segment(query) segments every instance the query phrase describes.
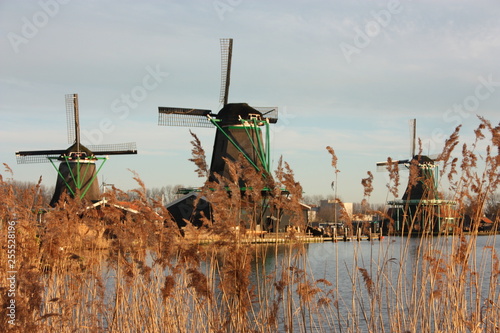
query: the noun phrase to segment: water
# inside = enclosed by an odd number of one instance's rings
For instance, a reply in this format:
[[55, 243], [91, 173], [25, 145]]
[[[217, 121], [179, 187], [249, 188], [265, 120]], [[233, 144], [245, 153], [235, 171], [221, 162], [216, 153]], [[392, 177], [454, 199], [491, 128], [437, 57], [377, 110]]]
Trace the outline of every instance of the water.
[[[494, 237], [480, 236], [475, 239], [475, 245], [465, 266], [461, 266], [460, 243], [450, 237], [437, 237], [424, 240], [420, 238], [387, 237], [380, 241], [307, 243], [303, 245], [304, 261], [295, 261], [291, 263], [306, 271], [310, 282], [328, 280], [332, 285], [317, 284], [325, 293], [329, 291], [332, 299], [338, 301], [338, 307], [329, 307], [324, 314], [319, 310], [301, 323], [298, 315], [293, 321], [294, 331], [341, 331], [352, 330], [358, 332], [367, 332], [374, 328], [383, 328], [387, 331], [392, 331], [390, 316], [399, 304], [410, 309], [401, 309], [403, 321], [411, 321], [411, 307], [429, 298], [440, 290], [440, 283], [453, 283], [460, 270], [466, 267], [467, 279], [471, 279], [457, 297], [463, 298], [471, 313], [475, 303], [486, 304], [492, 290], [498, 295], [498, 287], [491, 285], [492, 249], [500, 254], [500, 245]], [[261, 281], [263, 272], [270, 272], [279, 267], [285, 268], [288, 254], [287, 245], [262, 245], [265, 259], [262, 269], [254, 266], [252, 281]], [[439, 325], [435, 321], [431, 304], [420, 306], [419, 313], [430, 317], [428, 323], [419, 323], [418, 327], [425, 331], [424, 325]], [[477, 289], [469, 286], [475, 278], [471, 272], [478, 272]], [[448, 284], [442, 293], [455, 293], [455, 287]], [[280, 330], [285, 332], [284, 323], [288, 320], [282, 316]], [[362, 270], [371, 282], [372, 291], [363, 277]], [[294, 295], [293, 302], [299, 304], [300, 300], [298, 295]], [[331, 319], [325, 322], [324, 315], [331, 315]], [[318, 298], [323, 294], [319, 293]]]
[[[249, 315], [257, 330], [271, 328], [266, 323], [270, 307], [279, 300], [280, 308], [277, 314], [278, 332], [377, 332], [434, 331], [435, 327], [450, 327], [438, 322], [441, 314], [448, 315], [455, 310], [454, 299], [447, 301], [446, 297], [454, 297], [455, 288], [443, 289], [443, 298], [436, 297], [437, 301], [433, 301], [431, 295], [440, 289], [439, 283], [457, 277], [464, 266], [460, 265], [460, 242], [451, 237], [419, 238], [387, 237], [380, 241], [306, 243], [294, 245], [286, 244], [261, 244], [250, 247], [254, 256], [250, 277], [250, 283], [256, 296]], [[478, 271], [477, 289], [468, 286], [457, 295], [459, 302], [463, 297], [468, 312], [473, 313], [475, 302], [484, 308], [489, 298], [498, 299], [499, 288], [491, 285], [492, 251], [500, 252], [500, 246], [495, 237], [479, 236], [469, 243], [475, 245], [467, 259], [467, 279], [471, 280], [471, 271]], [[113, 270], [107, 272], [107, 292], [109, 297], [106, 302], [114, 303], [116, 281]], [[305, 302], [298, 289], [307, 282], [320, 290]], [[224, 306], [219, 288], [220, 277], [216, 271], [212, 285], [217, 306]], [[150, 286], [155, 291], [163, 282], [161, 277], [173, 273], [167, 270], [159, 273], [157, 282]], [[208, 260], [201, 263], [200, 271], [207, 273], [215, 265]], [[189, 298], [195, 294], [186, 287], [186, 302], [194, 306], [196, 298]], [[284, 293], [277, 292], [277, 285], [284, 281], [288, 283]], [[220, 257], [214, 255], [217, 265], [221, 264]], [[154, 318], [159, 317], [150, 309]], [[149, 257], [148, 266], [153, 263]], [[329, 303], [319, 304], [327, 299]], [[493, 288], [494, 295], [489, 294]], [[396, 316], [400, 321], [395, 323]]]

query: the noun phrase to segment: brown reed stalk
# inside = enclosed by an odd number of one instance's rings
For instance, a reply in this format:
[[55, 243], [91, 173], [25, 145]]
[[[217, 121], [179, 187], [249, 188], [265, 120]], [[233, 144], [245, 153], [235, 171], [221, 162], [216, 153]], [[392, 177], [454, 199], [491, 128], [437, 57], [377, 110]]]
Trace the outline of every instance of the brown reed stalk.
[[[306, 226], [304, 217], [301, 210], [300, 204], [302, 197], [302, 193], [303, 191], [300, 182], [296, 181], [292, 170], [287, 162], [284, 162], [282, 158], [280, 158], [275, 174], [275, 178], [276, 184], [274, 185], [276, 190], [271, 203], [279, 211], [286, 211], [290, 216], [290, 223], [291, 225], [304, 231]], [[281, 188], [285, 189], [288, 193], [288, 196], [283, 196], [281, 192]]]
[[190, 133], [193, 138], [191, 142], [192, 146], [193, 146], [192, 151], [192, 158], [188, 159], [192, 162], [198, 167], [195, 171], [200, 178], [208, 178], [209, 174], [208, 165], [207, 165], [205, 152], [199, 139], [196, 134], [190, 131]]
[[440, 175], [441, 177], [447, 172], [446, 170], [455, 148], [459, 143], [459, 133], [462, 125], [458, 125], [448, 139], [445, 140], [445, 143], [441, 153], [436, 160], [441, 161], [443, 162], [443, 166], [440, 171]]
[[331, 146], [327, 146], [326, 148], [329, 153], [330, 154], [332, 159], [331, 164], [332, 168], [333, 167], [335, 171], [335, 173], [341, 172], [338, 169], [337, 165], [338, 161], [338, 157], [336, 155], [334, 150]]
[[363, 197], [366, 198], [370, 197], [373, 191], [373, 179], [374, 179], [373, 175], [371, 171], [367, 171], [368, 177], [361, 180], [361, 184], [362, 184], [364, 190], [363, 193]]
[[[398, 197], [398, 187], [400, 183], [399, 172], [399, 167], [397, 162], [393, 162], [392, 158], [388, 157], [387, 160], [387, 168], [389, 175], [389, 183], [386, 185], [389, 190], [389, 191], [394, 197]], [[391, 183], [392, 181], [392, 186], [390, 185]]]

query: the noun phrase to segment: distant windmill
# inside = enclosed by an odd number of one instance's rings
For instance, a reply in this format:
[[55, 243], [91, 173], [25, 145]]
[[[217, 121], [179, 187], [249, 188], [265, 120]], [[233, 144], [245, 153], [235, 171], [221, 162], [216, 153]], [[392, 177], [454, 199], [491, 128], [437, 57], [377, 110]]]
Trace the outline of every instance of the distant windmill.
[[[276, 107], [266, 108], [258, 108], [252, 107], [245, 103], [228, 103], [233, 39], [221, 39], [222, 63], [222, 77], [220, 101], [223, 105], [222, 109], [216, 114], [210, 110], [202, 109], [167, 107], [159, 107], [159, 125], [194, 127], [208, 127], [217, 129], [213, 148], [213, 152], [210, 167], [210, 180], [216, 180], [215, 174], [229, 178], [228, 168], [223, 157], [235, 162], [240, 154], [258, 171], [265, 176], [270, 174], [269, 124], [277, 123], [278, 111]], [[261, 127], [266, 127], [266, 140], [263, 139]], [[241, 180], [239, 185], [244, 186]]]
[[102, 177], [101, 184], [101, 192], [106, 192], [106, 188], [111, 187], [111, 188], [116, 184], [107, 183], [105, 179], [103, 178], [105, 177]]
[[[426, 155], [416, 154], [416, 119], [412, 119], [410, 122], [410, 158], [402, 160], [392, 160], [392, 163], [396, 163], [405, 166], [409, 171], [409, 182], [402, 198], [402, 200], [412, 200], [412, 203], [418, 204], [420, 200], [425, 200], [438, 199], [437, 186], [437, 176], [436, 172], [437, 166], [434, 159]], [[384, 169], [388, 166], [388, 162], [378, 162], [377, 167], [379, 170]]]
[[[137, 154], [136, 146], [134, 142], [129, 143], [102, 145], [93, 145], [83, 146], [80, 142], [80, 131], [78, 101], [78, 94], [68, 94], [66, 97], [66, 109], [68, 132], [68, 140], [71, 145], [68, 149], [52, 150], [24, 151], [16, 152], [17, 161], [19, 164], [32, 163], [51, 162], [58, 174], [55, 190], [50, 205], [55, 206], [64, 191], [68, 191], [71, 196], [78, 196], [90, 201], [98, 201], [100, 196], [97, 178], [98, 173], [108, 158], [107, 155]], [[61, 162], [58, 169], [54, 162], [58, 161]], [[101, 161], [100, 167], [96, 167], [96, 161]], [[100, 155], [105, 157], [96, 157]]]
[[[410, 224], [412, 218], [420, 221], [425, 219], [430, 220], [435, 217], [429, 217], [429, 211], [435, 210], [431, 215], [437, 216], [438, 220], [433, 227], [428, 227], [435, 231], [439, 231], [441, 223], [442, 210], [449, 212], [449, 208], [443, 209], [443, 205], [449, 206], [454, 204], [454, 202], [440, 199], [437, 187], [438, 174], [437, 172], [438, 166], [435, 162], [435, 158], [420, 154], [416, 154], [416, 118], [410, 121], [410, 158], [402, 160], [392, 160], [391, 163], [405, 166], [409, 171], [408, 183], [401, 200], [388, 203], [394, 206], [399, 206], [403, 211], [403, 215], [407, 217], [406, 224]], [[388, 162], [379, 162], [376, 167], [380, 170], [385, 170], [389, 164]], [[417, 211], [427, 214], [427, 217], [422, 217]], [[426, 211], [421, 208], [424, 207], [432, 207], [432, 209]]]

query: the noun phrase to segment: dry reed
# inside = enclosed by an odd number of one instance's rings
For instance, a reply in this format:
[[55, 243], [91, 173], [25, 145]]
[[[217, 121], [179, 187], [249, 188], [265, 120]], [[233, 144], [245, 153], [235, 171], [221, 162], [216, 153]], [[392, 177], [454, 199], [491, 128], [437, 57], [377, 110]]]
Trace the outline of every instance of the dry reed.
[[[325, 259], [334, 274], [315, 277], [311, 268], [313, 258], [307, 256], [308, 249], [295, 230], [287, 244], [259, 245], [245, 243], [245, 229], [255, 228], [258, 221], [262, 221], [262, 204], [268, 205], [275, 212], [287, 211], [294, 226], [304, 231], [305, 223], [300, 206], [302, 188], [289, 165], [280, 160], [274, 178], [264, 178], [243, 160], [227, 161], [231, 176], [206, 183], [201, 192], [213, 205], [212, 219], [205, 217], [203, 227], [195, 228], [189, 224], [184, 232], [197, 237], [184, 237], [160, 202], [146, 197], [146, 188], [136, 173], [132, 174], [139, 186], [129, 194], [116, 189], [106, 194], [107, 204], [97, 209], [87, 209], [87, 203], [66, 196], [54, 209], [38, 215], [45, 207], [39, 189], [40, 183], [24, 189], [16, 186], [11, 169], [5, 165], [5, 176], [0, 174], [0, 262], [5, 266], [8, 262], [8, 222], [15, 221], [16, 260], [15, 303], [15, 324], [9, 323], [9, 288], [7, 268], [0, 271], [0, 330], [6, 332], [357, 332], [494, 332], [500, 330], [500, 262], [494, 236], [478, 236], [479, 224], [487, 198], [498, 191], [500, 160], [500, 128], [481, 118], [474, 143], [462, 146], [461, 157], [453, 150], [459, 143], [458, 128], [448, 140], [441, 156], [446, 166], [450, 190], [457, 202], [458, 217], [449, 234], [435, 236], [424, 234], [418, 239], [392, 236], [381, 242], [372, 242], [368, 256], [362, 253], [363, 244], [355, 242], [348, 248], [352, 253], [350, 261], [340, 259], [339, 244], [331, 243], [332, 253]], [[201, 144], [194, 135], [193, 161], [200, 176], [206, 177], [208, 172]], [[399, 180], [398, 165], [389, 160], [390, 182], [389, 191], [396, 197]], [[373, 190], [373, 174], [362, 180], [366, 212], [371, 212], [367, 203]], [[463, 231], [461, 218], [468, 208], [472, 217], [470, 234]], [[192, 240], [208, 233], [215, 242], [204, 245]], [[329, 146], [334, 172], [338, 174], [336, 152]], [[477, 247], [478, 237], [488, 237], [484, 248]], [[240, 191], [240, 181], [245, 182], [246, 190]]]

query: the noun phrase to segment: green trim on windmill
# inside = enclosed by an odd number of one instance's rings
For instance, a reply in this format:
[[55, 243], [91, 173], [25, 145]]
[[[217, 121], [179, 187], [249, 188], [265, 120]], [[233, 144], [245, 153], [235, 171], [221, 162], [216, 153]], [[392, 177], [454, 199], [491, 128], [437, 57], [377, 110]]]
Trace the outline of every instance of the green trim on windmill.
[[[93, 156], [92, 159], [94, 161], [101, 160], [102, 162], [85, 187], [82, 192], [83, 184], [81, 179], [85, 179], [86, 176], [91, 164], [95, 164], [95, 162], [88, 162], [82, 163], [87, 166], [84, 173], [82, 178], [80, 171], [80, 164], [81, 166], [80, 158], [73, 160], [70, 156], [65, 155], [58, 157], [48, 157], [52, 165], [57, 172], [60, 178], [64, 183], [67, 189], [68, 189], [72, 196], [76, 195], [75, 191], [71, 187], [71, 186], [55, 164], [53, 160], [61, 161], [61, 158], [65, 160], [60, 163], [66, 163], [69, 171], [70, 177], [73, 181], [75, 185], [76, 189], [80, 191], [79, 199], [83, 199], [86, 194], [97, 177], [105, 162], [107, 161], [108, 157], [97, 157]], [[76, 171], [77, 169], [76, 178], [71, 167], [70, 163], [76, 163]], [[87, 158], [82, 160], [91, 160]]]
[[[213, 118], [210, 118], [210, 120], [221, 132], [227, 138], [229, 142], [231, 142], [234, 146], [247, 160], [257, 171], [260, 171], [260, 169], [244, 151], [236, 143], [227, 133]], [[241, 127], [236, 127], [239, 128]]]
[[[249, 131], [249, 126], [243, 126], [243, 129], [244, 128], [248, 138], [253, 148], [256, 152], [259, 159], [264, 168], [265, 171], [269, 173], [269, 165], [265, 162], [267, 161], [266, 154], [266, 153], [262, 145], [262, 141], [261, 141], [259, 133], [258, 132], [256, 136], [257, 138], [257, 142], [258, 146], [256, 145], [254, 140], [253, 137]], [[256, 119], [247, 120], [243, 119], [240, 119], [240, 122], [244, 125], [244, 123], [249, 121], [253, 121], [253, 123], [252, 130], [261, 131], [256, 122]]]

